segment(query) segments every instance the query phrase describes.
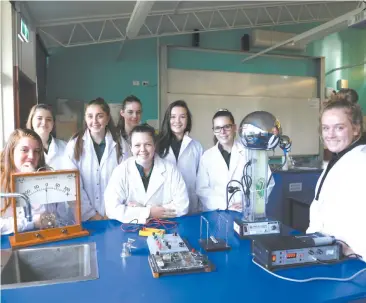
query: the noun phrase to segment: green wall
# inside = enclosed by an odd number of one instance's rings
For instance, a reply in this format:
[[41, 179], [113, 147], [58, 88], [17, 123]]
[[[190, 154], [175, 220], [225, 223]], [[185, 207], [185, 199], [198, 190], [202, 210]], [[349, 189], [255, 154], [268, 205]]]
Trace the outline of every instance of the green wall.
[[[342, 79], [348, 80], [348, 87], [356, 90], [359, 95], [359, 101], [364, 113], [366, 113], [366, 33], [366, 29], [347, 29], [328, 36], [321, 40], [315, 42], [308, 46], [307, 51], [308, 54], [316, 56], [324, 56], [325, 58], [326, 86], [329, 87], [337, 88], [337, 80]], [[358, 66], [332, 71], [334, 69], [341, 67], [353, 66], [354, 65], [358, 65]]]
[[[158, 82], [158, 68], [157, 53], [158, 45], [168, 45], [191, 46], [192, 40], [191, 35], [179, 35], [168, 37], [126, 41], [122, 50], [121, 60], [116, 60], [119, 53], [121, 44], [117, 43], [68, 48], [59, 48], [52, 51], [49, 61], [47, 88], [47, 100], [52, 103], [58, 98], [64, 98], [87, 102], [99, 96], [110, 102], [121, 102], [126, 95], [135, 94], [142, 100], [144, 111], [142, 120], [156, 119], [158, 114]], [[366, 60], [366, 30], [348, 29], [342, 32], [332, 35], [309, 45], [303, 54], [326, 57], [326, 71], [345, 65], [359, 63]], [[187, 55], [175, 57], [174, 65], [188, 68], [215, 69], [246, 72], [239, 60], [230, 55], [217, 53], [202, 53], [195, 58], [191, 58]], [[240, 50], [240, 39], [244, 33], [250, 33], [250, 30], [231, 30], [225, 31], [204, 33], [200, 35], [200, 44], [202, 48], [206, 48], [226, 50]], [[341, 78], [349, 80], [349, 87], [354, 88], [359, 92], [362, 106], [366, 111], [365, 66], [343, 70], [327, 75], [325, 85], [336, 88], [336, 81]], [[305, 25], [283, 26], [271, 29], [301, 33], [315, 26], [315, 23]], [[291, 67], [279, 64], [278, 74], [291, 74]], [[312, 75], [313, 66], [301, 66], [301, 72], [305, 75]], [[273, 66], [266, 64], [260, 68], [262, 73], [273, 73]], [[149, 81], [149, 86], [132, 86], [133, 80], [144, 81]], [[256, 64], [254, 59], [249, 66]]]

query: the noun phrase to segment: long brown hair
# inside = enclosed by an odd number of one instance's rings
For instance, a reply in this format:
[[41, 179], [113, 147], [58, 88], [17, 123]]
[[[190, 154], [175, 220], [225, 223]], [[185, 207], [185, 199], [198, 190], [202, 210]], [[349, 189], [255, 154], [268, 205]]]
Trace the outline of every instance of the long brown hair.
[[[126, 133], [125, 126], [125, 121], [124, 117], [120, 115], [117, 126], [118, 133], [125, 139], [127, 140], [128, 138], [128, 134]], [[142, 104], [140, 100], [140, 99], [133, 95], [130, 95], [125, 98], [122, 103], [122, 110], [124, 111], [126, 107], [127, 103], [132, 103], [134, 102], [139, 103], [141, 108], [142, 108]]]
[[161, 130], [158, 137], [157, 151], [160, 157], [165, 158], [169, 151], [174, 135], [171, 129], [170, 123], [171, 117], [171, 112], [174, 107], [181, 107], [186, 110], [187, 120], [187, 125], [184, 133], [191, 131], [192, 127], [192, 115], [185, 101], [181, 100], [177, 100], [169, 105], [165, 113], [164, 118], [162, 124]]
[[[4, 149], [1, 153], [0, 167], [1, 181], [1, 192], [10, 193], [11, 191], [11, 174], [16, 171], [14, 160], [14, 150], [20, 139], [24, 137], [29, 137], [38, 142], [40, 150], [40, 157], [36, 169], [38, 169], [46, 166], [42, 141], [38, 134], [34, 131], [29, 129], [15, 129], [11, 134], [6, 144]], [[5, 207], [1, 210], [2, 215], [10, 205], [9, 199], [5, 199]]]
[[[112, 136], [113, 140], [117, 143], [116, 146], [117, 162], [119, 162], [119, 160], [122, 154], [122, 147], [120, 143], [120, 139], [118, 135], [117, 134], [110, 112], [110, 108], [103, 98], [97, 98], [97, 99], [90, 101], [87, 106], [86, 111], [88, 107], [92, 105], [98, 105], [103, 111], [105, 113], [110, 117], [109, 121], [106, 127], [106, 131], [109, 130]], [[77, 138], [74, 150], [74, 156], [75, 160], [79, 161], [83, 151], [83, 138], [82, 140], [84, 133], [89, 130], [88, 129], [87, 125], [84, 118], [84, 125], [83, 129], [75, 134], [71, 139]]]

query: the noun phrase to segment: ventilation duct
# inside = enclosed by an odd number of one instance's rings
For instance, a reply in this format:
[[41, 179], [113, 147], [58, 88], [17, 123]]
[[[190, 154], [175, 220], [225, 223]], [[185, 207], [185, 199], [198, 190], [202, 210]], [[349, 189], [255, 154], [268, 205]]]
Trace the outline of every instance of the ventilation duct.
[[366, 10], [363, 10], [363, 11], [358, 14], [357, 14], [351, 18], [348, 22], [348, 26], [352, 28], [366, 28]]
[[[252, 30], [251, 39], [251, 47], [256, 48], [267, 48], [287, 40], [289, 40], [298, 34], [284, 32], [264, 30], [258, 29]], [[295, 43], [291, 44], [281, 45], [278, 49], [296, 50], [301, 51], [305, 49], [305, 45], [299, 43], [293, 44]]]

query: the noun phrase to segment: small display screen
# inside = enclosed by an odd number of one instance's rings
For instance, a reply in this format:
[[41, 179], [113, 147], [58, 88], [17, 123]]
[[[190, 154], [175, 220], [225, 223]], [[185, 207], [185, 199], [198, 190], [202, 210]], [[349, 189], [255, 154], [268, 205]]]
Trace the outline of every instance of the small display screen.
[[288, 259], [296, 258], [297, 257], [297, 253], [287, 253], [286, 256], [287, 260]]
[[276, 260], [276, 255], [272, 255], [272, 262], [275, 262]]

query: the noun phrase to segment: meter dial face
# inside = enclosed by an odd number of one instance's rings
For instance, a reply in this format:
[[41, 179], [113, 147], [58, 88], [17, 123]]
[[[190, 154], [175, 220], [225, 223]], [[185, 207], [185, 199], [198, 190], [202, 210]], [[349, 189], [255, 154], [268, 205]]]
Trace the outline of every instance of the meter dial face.
[[[53, 174], [47, 175], [41, 174], [37, 176], [37, 172], [33, 175], [16, 177], [15, 182], [15, 191], [24, 194], [29, 197], [32, 207], [36, 207], [42, 204], [56, 203], [61, 202], [68, 202], [75, 201], [77, 196], [76, 191], [76, 173], [67, 173]], [[20, 197], [18, 202], [22, 203]]]

